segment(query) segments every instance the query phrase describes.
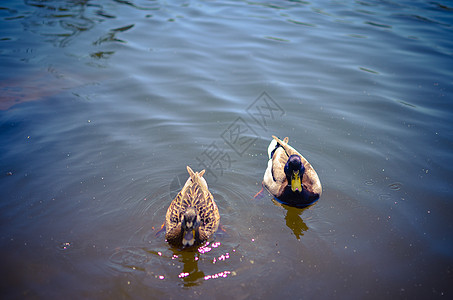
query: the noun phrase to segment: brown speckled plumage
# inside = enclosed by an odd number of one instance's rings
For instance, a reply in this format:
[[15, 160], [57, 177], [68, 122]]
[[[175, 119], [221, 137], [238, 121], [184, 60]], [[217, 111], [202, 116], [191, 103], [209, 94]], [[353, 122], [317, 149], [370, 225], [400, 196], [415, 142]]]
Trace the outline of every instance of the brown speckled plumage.
[[166, 238], [167, 242], [175, 246], [182, 246], [183, 235], [181, 225], [181, 220], [187, 208], [191, 207], [195, 208], [196, 212], [201, 218], [201, 223], [195, 235], [195, 244], [201, 244], [210, 238], [217, 230], [220, 219], [219, 211], [212, 195], [208, 189], [207, 183], [203, 177], [202, 177], [206, 170], [199, 172], [194, 172], [190, 167], [186, 167], [190, 176], [182, 189], [171, 203], [167, 211], [165, 224], [166, 228]]

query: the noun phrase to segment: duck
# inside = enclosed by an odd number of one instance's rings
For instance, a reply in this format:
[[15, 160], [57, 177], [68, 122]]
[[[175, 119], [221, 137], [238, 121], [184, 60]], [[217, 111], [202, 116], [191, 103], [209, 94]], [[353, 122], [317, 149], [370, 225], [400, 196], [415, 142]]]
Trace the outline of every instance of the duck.
[[220, 220], [220, 216], [218, 208], [211, 193], [208, 188], [206, 180], [203, 177], [205, 170], [199, 172], [195, 172], [187, 165], [189, 177], [181, 190], [172, 201], [167, 211], [165, 223], [166, 232], [165, 237], [166, 241], [171, 245], [184, 248], [190, 247], [202, 244], [212, 237], [218, 228]]
[[269, 159], [267, 168], [265, 172], [262, 184], [275, 199], [282, 203], [290, 206], [305, 207], [314, 204], [320, 197], [322, 193], [322, 187], [318, 175], [310, 163], [296, 150], [288, 144], [290, 138], [286, 137], [282, 140], [272, 135], [273, 139], [269, 145], [268, 150]]

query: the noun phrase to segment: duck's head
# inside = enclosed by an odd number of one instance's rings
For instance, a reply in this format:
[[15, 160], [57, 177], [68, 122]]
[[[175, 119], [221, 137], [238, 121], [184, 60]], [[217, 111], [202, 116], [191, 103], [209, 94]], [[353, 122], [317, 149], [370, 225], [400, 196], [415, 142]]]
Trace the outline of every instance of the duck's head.
[[183, 233], [183, 239], [182, 243], [184, 247], [189, 247], [194, 245], [196, 232], [198, 229], [200, 225], [200, 217], [197, 213], [194, 207], [189, 207], [184, 213], [181, 220], [181, 226]]
[[291, 155], [285, 165], [284, 170], [288, 183], [288, 185], [290, 185], [292, 192], [302, 192], [302, 178], [305, 171], [305, 168], [301, 160], [300, 156], [296, 155]]

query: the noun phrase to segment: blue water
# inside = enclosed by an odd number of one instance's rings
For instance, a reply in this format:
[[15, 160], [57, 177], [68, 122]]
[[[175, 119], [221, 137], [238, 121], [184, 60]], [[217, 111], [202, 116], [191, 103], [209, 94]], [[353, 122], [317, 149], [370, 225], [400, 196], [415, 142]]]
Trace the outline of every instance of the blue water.
[[[0, 221], [1, 297], [8, 299], [26, 298], [155, 299], [197, 298], [238, 299], [257, 298], [357, 298], [361, 299], [451, 297], [453, 277], [453, 130], [453, 4], [446, 1], [142, 1], [10, 1], [0, 4]], [[207, 169], [205, 177], [219, 207], [223, 229], [210, 244], [192, 252], [172, 249], [158, 232], [169, 204], [187, 177], [186, 165], [197, 171]], [[272, 136], [289, 137], [290, 143], [306, 157], [318, 173], [323, 186], [322, 198], [314, 205], [304, 210], [280, 205], [269, 195], [255, 199], [267, 164], [267, 148]]]

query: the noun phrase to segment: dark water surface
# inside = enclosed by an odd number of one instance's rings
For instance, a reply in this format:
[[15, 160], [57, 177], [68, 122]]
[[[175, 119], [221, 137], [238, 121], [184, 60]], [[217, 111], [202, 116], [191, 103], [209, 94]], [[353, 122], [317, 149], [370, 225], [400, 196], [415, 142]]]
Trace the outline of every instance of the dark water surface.
[[[0, 5], [0, 217], [1, 298], [173, 299], [196, 298], [238, 299], [259, 298], [413, 298], [453, 297], [453, 3], [449, 1], [144, 1], [29, 1], [3, 1]], [[166, 245], [163, 234], [156, 236], [172, 198], [187, 178], [186, 165], [196, 170], [207, 168], [206, 179], [218, 205], [224, 230], [209, 244], [195, 251], [179, 251]], [[313, 164], [323, 184], [323, 196], [312, 208], [300, 209], [277, 205], [268, 194], [255, 200], [267, 164], [266, 151], [272, 134], [285, 138]]]

